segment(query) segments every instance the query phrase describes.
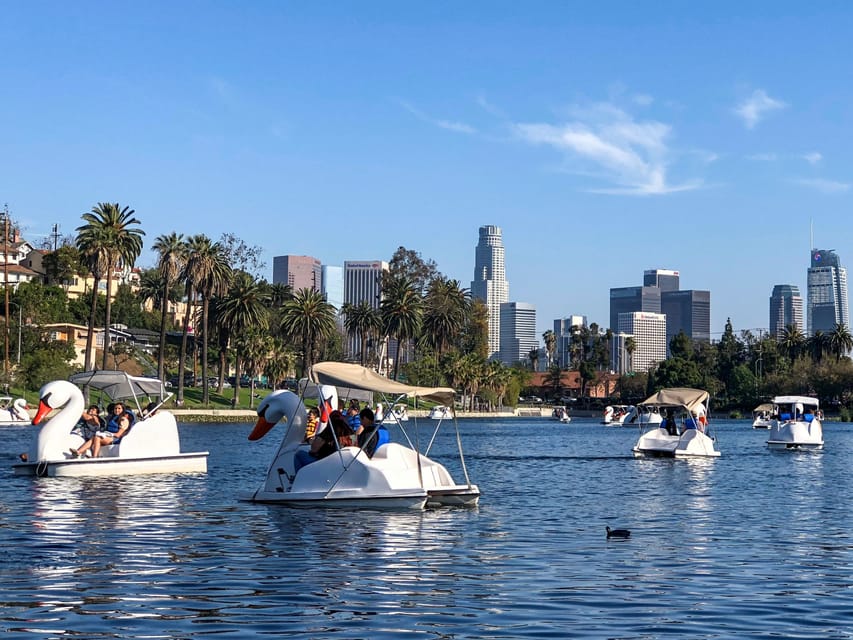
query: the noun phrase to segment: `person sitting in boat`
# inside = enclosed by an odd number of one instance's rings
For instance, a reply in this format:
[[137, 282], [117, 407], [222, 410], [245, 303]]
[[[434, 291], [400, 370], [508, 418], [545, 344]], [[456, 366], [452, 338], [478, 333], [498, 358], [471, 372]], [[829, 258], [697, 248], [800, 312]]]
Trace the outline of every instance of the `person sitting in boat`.
[[81, 417], [72, 431], [80, 434], [85, 439], [91, 438], [94, 433], [105, 429], [106, 424], [103, 418], [100, 417], [100, 409], [97, 404], [92, 404], [82, 412]]
[[351, 428], [356, 434], [359, 432], [361, 425], [361, 421], [359, 411], [357, 407], [351, 404], [347, 411], [347, 415], [346, 419], [348, 423]]
[[123, 411], [107, 423], [106, 431], [99, 431], [89, 439], [82, 445], [76, 449], [70, 448], [71, 457], [78, 458], [91, 448], [93, 458], [99, 457], [101, 447], [106, 445], [119, 444], [122, 438], [128, 431], [133, 421], [133, 414], [128, 411]]
[[678, 436], [678, 427], [675, 418], [673, 409], [669, 408], [671, 409], [667, 409], [666, 416], [664, 420], [661, 425], [661, 428], [665, 429], [669, 435]]
[[809, 423], [813, 421], [815, 417], [813, 408], [809, 406], [810, 407], [805, 407], [803, 415], [803, 420]]
[[684, 429], [699, 429], [699, 423], [697, 413], [695, 410], [691, 411], [691, 415], [684, 421]]
[[303, 442], [307, 443], [311, 441], [315, 434], [320, 421], [319, 409], [312, 407], [308, 409], [307, 420]]
[[374, 412], [369, 408], [365, 408], [359, 413], [360, 421], [360, 426], [356, 433], [358, 446], [360, 446], [371, 459], [378, 448], [386, 443], [390, 442], [390, 435], [386, 427], [382, 424], [376, 425]]
[[294, 466], [296, 471], [307, 465], [330, 455], [342, 447], [353, 446], [354, 432], [347, 423], [340, 411], [333, 411], [330, 415], [328, 425], [312, 438], [310, 450], [299, 449], [294, 456]]

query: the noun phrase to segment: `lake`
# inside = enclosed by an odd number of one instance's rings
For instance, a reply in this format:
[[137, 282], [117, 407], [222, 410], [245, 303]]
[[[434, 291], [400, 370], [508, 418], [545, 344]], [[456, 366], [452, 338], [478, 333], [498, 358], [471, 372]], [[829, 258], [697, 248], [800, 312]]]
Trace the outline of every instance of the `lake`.
[[[850, 638], [853, 618], [853, 428], [849, 424], [827, 423], [824, 452], [770, 452], [765, 445], [768, 432], [752, 430], [748, 421], [715, 421], [721, 458], [709, 460], [635, 460], [629, 452], [638, 435], [635, 428], [603, 427], [590, 418], [565, 425], [546, 419], [460, 420], [469, 474], [483, 492], [479, 508], [398, 512], [298, 509], [238, 502], [237, 492], [258, 486], [284, 431], [279, 426], [258, 443], [245, 440], [252, 425], [181, 425], [183, 449], [211, 451], [207, 475], [76, 479], [13, 477], [11, 467], [31, 436], [33, 427], [3, 427], [0, 520], [0, 629], [10, 638], [475, 638], [779, 638]], [[461, 478], [451, 425], [445, 425], [431, 452]], [[606, 540], [605, 525], [631, 529], [629, 540]]]

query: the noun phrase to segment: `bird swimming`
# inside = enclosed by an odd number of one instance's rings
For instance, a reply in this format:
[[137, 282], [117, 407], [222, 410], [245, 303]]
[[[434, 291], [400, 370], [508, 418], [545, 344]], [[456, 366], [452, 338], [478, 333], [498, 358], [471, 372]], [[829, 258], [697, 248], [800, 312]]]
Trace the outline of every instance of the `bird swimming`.
[[631, 532], [626, 529], [612, 529], [608, 526], [606, 526], [607, 538], [617, 538], [626, 539], [630, 537]]

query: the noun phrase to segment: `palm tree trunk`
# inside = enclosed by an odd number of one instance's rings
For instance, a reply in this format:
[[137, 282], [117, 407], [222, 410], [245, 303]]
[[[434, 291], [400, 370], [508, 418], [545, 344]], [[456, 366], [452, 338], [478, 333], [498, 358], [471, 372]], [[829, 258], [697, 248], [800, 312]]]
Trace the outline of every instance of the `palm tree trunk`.
[[105, 313], [105, 329], [103, 349], [102, 368], [104, 370], [108, 369], [108, 359], [110, 339], [111, 299], [112, 270], [113, 266], [112, 259], [109, 263], [107, 274], [107, 279]]
[[158, 378], [165, 383], [165, 355], [166, 333], [166, 322], [168, 307], [168, 295], [169, 285], [168, 281], [164, 283], [163, 295], [161, 301], [161, 324], [159, 340], [158, 367]]
[[187, 350], [188, 332], [192, 306], [193, 290], [192, 284], [188, 283], [186, 288], [187, 296], [187, 306], [184, 318], [182, 338], [178, 366], [178, 390], [177, 399], [180, 404], [184, 399], [184, 381], [185, 361]]
[[89, 327], [86, 343], [86, 349], [84, 359], [86, 371], [92, 370], [93, 366], [92, 351], [94, 339], [94, 333], [97, 309], [97, 294], [100, 278], [95, 278], [92, 293], [91, 291], [92, 299], [90, 310]]
[[202, 403], [206, 406], [209, 402], [208, 366], [208, 316], [209, 304], [208, 299], [205, 295], [202, 305], [202, 364], [203, 386], [203, 392]]

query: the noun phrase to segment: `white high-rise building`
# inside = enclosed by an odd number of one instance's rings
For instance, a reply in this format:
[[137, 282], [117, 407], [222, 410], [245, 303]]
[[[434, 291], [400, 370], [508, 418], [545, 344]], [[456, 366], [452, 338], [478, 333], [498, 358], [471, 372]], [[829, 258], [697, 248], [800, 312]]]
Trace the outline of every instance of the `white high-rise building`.
[[509, 284], [506, 279], [501, 227], [487, 225], [479, 228], [479, 241], [476, 247], [475, 258], [474, 277], [471, 284], [471, 296], [483, 301], [487, 307], [489, 316], [488, 320], [489, 332], [488, 341], [489, 357], [497, 357], [501, 348], [501, 336], [500, 313], [501, 304], [509, 302]]
[[554, 356], [554, 363], [565, 369], [571, 365], [571, 356], [572, 338], [574, 333], [587, 326], [587, 317], [583, 315], [571, 315], [564, 318], [554, 320], [553, 324], [554, 326], [553, 330], [557, 341], [556, 348], [556, 352]]
[[534, 305], [522, 302], [507, 302], [500, 305], [500, 344], [499, 359], [505, 364], [510, 365], [520, 362], [527, 362], [530, 351], [539, 347], [536, 335], [536, 314]]
[[666, 315], [658, 313], [644, 312], [630, 312], [618, 314], [618, 334], [630, 334], [634, 340], [634, 350], [630, 358], [630, 370], [636, 372], [646, 372], [653, 365], [666, 359], [667, 344], [666, 335]]
[[839, 256], [832, 250], [811, 249], [811, 265], [807, 273], [807, 331], [809, 336], [813, 336], [818, 330], [827, 333], [833, 331], [836, 324], [843, 324], [849, 328], [849, 319], [846, 268], [842, 267]]
[[[344, 284], [343, 299], [344, 304], [358, 305], [364, 301], [368, 301], [373, 308], [379, 309], [381, 300], [381, 276], [389, 270], [388, 262], [378, 261], [345, 261], [343, 269]], [[361, 335], [355, 335], [348, 338], [347, 342], [348, 352], [352, 358], [357, 357], [361, 348]], [[345, 313], [343, 319], [345, 323]]]

